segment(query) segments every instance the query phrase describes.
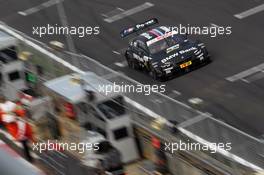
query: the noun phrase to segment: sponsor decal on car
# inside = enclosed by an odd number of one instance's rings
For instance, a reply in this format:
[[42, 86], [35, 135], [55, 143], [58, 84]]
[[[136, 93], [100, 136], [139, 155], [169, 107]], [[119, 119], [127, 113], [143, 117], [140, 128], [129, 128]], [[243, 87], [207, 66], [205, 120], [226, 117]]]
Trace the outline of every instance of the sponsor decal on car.
[[147, 44], [148, 46], [163, 39], [167, 38], [171, 36], [176, 35], [176, 32], [175, 31], [171, 31], [171, 32], [166, 33], [163, 35], [161, 35], [147, 42]]
[[161, 60], [162, 63], [164, 63], [173, 58], [177, 57], [179, 54], [177, 53], [175, 53]]
[[196, 47], [193, 47], [189, 48], [185, 50], [180, 50], [179, 53], [182, 54], [195, 50], [197, 50], [197, 48]]

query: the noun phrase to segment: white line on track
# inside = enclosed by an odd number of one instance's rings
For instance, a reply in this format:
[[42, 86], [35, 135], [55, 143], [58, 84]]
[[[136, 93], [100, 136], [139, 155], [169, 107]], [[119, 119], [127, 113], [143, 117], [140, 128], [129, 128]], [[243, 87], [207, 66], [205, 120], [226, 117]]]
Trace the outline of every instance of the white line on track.
[[248, 77], [247, 76], [247, 81], [252, 82], [259, 80], [264, 78], [264, 72], [262, 71], [259, 72], [254, 74]]
[[162, 103], [163, 101], [159, 99], [158, 99], [151, 100], [155, 103]]
[[264, 63], [260, 64], [259, 65], [246, 70], [232, 76], [225, 78], [227, 80], [231, 82], [234, 82], [241, 79], [245, 79], [244, 78], [249, 76], [255, 73], [262, 71], [264, 68]]
[[174, 90], [171, 92], [177, 95], [181, 95], [181, 92], [177, 91], [178, 90]]
[[103, 14], [100, 15], [106, 18], [109, 17], [107, 15]]
[[182, 128], [192, 125], [201, 121], [207, 118], [208, 118], [208, 116], [203, 114], [200, 115], [193, 118], [183, 122], [178, 125], [178, 127], [182, 127]]
[[125, 61], [121, 62], [119, 62], [113, 63], [117, 66], [122, 67], [126, 67], [127, 66], [127, 62]]
[[113, 16], [114, 16], [123, 12], [124, 11], [126, 11], [124, 9], [117, 7], [116, 8], [106, 13], [102, 14], [101, 15], [106, 18]]
[[117, 51], [115, 51], [113, 50], [112, 52], [118, 55], [121, 55], [121, 53]]
[[260, 12], [263, 11], [264, 11], [264, 4], [257, 6], [253, 8], [238, 14], [235, 14], [234, 16], [239, 19], [242, 19], [250, 16]]
[[117, 9], [121, 11], [126, 11], [124, 9], [117, 7]]
[[175, 98], [181, 95], [181, 92], [180, 92], [176, 90], [172, 90], [170, 94], [166, 95], [172, 98]]
[[243, 78], [240, 80], [246, 83], [251, 83], [246, 79]]
[[204, 101], [200, 98], [196, 97], [197, 98], [191, 98], [187, 101], [190, 103], [196, 105], [202, 104], [203, 102]]
[[37, 12], [45, 8], [47, 8], [54, 5], [59, 3], [63, 1], [64, 0], [52, 0], [48, 1], [36, 6], [23, 11], [20, 11], [17, 13], [23, 16], [27, 16]]
[[126, 17], [142, 11], [149, 8], [154, 6], [155, 5], [149, 2], [145, 2], [145, 3], [140, 5], [128, 10], [124, 11], [123, 11], [120, 13], [110, 17], [104, 19], [104, 21], [109, 22], [107, 23], [111, 23], [124, 18]]
[[216, 27], [221, 27], [213, 23], [210, 23], [210, 25]]

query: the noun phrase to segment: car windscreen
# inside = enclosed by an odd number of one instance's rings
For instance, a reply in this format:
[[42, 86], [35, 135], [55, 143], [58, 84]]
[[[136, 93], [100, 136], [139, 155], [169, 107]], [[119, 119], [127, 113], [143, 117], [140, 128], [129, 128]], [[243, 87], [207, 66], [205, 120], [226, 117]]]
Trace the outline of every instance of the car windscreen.
[[172, 36], [168, 37], [167, 37], [160, 40], [152, 43], [148, 45], [148, 48], [151, 54], [155, 54], [165, 50], [170, 47], [176, 44], [177, 44], [177, 43], [174, 37]]
[[105, 101], [97, 105], [98, 109], [109, 119], [113, 119], [114, 118], [125, 114], [124, 100], [122, 96], [119, 96], [110, 100]]

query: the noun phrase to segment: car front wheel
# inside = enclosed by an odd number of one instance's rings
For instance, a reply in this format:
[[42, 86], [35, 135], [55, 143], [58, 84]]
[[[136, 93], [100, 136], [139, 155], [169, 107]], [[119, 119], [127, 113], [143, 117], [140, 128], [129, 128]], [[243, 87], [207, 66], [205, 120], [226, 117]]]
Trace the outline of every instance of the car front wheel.
[[135, 61], [134, 61], [131, 59], [127, 59], [127, 61], [129, 68], [136, 69], [136, 65]]
[[154, 70], [156, 69], [151, 68], [149, 73], [153, 80], [157, 80], [158, 79], [158, 75], [156, 71]]

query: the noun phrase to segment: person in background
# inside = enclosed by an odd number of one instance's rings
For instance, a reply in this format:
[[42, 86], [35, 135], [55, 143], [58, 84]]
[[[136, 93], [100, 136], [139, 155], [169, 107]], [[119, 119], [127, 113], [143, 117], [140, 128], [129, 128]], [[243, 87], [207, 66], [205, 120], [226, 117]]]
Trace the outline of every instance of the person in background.
[[22, 145], [24, 149], [24, 154], [26, 158], [29, 162], [32, 162], [33, 160], [32, 155], [31, 157], [30, 151], [29, 142], [33, 142], [33, 138], [32, 129], [29, 123], [23, 120], [22, 119], [21, 117], [17, 117], [17, 123], [18, 129], [17, 138], [16, 138]]
[[5, 98], [1, 96], [0, 97], [0, 129], [3, 129], [3, 124], [2, 117], [4, 113], [4, 112], [1, 108], [2, 104], [5, 102]]
[[22, 144], [25, 158], [30, 162], [34, 161], [30, 153], [30, 149], [28, 143], [30, 141], [34, 142], [33, 136], [32, 129], [29, 123], [24, 120], [20, 117], [16, 117], [15, 115], [9, 114], [4, 114], [3, 117], [3, 121], [8, 132], [12, 135], [15, 140], [20, 142]]
[[9, 100], [8, 102], [4, 96], [0, 96], [0, 124], [3, 128], [3, 115], [7, 114], [12, 113], [16, 106], [16, 104], [10, 101]]

